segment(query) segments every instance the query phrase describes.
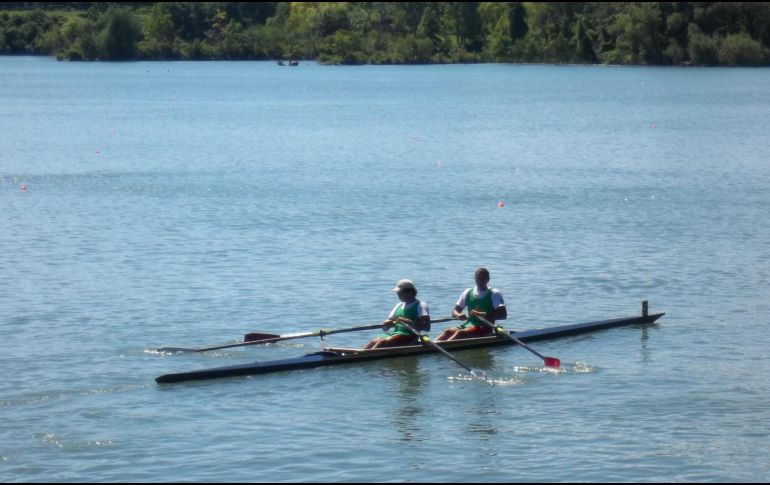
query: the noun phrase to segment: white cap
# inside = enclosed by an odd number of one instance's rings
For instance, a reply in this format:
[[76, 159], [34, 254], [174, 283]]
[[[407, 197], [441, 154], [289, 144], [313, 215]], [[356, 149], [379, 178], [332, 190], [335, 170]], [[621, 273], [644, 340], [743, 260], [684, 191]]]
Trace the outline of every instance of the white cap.
[[403, 279], [398, 282], [396, 286], [392, 291], [397, 292], [403, 290], [410, 289], [415, 291], [416, 293], [416, 288], [414, 284], [411, 280], [407, 279]]

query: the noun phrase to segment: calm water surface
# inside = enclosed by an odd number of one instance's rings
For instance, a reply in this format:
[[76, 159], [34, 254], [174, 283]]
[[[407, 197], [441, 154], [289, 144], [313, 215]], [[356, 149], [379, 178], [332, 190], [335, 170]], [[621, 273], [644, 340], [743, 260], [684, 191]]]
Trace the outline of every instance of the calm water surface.
[[[60, 63], [47, 58], [5, 57], [0, 59], [0, 413], [0, 481], [766, 481], [770, 472], [770, 364], [767, 331], [770, 322], [770, 69], [670, 69], [491, 65], [394, 67], [279, 67], [273, 63]], [[561, 358], [564, 370], [552, 373], [524, 349], [504, 348], [460, 352], [457, 356], [492, 375], [493, 383], [463, 379], [463, 371], [441, 355], [160, 387], [153, 378], [168, 372], [300, 355], [320, 348], [316, 339], [205, 354], [162, 356], [147, 350], [166, 345], [193, 346], [237, 341], [247, 331], [295, 332], [379, 322], [397, 301], [389, 289], [401, 278], [413, 278], [436, 318], [445, 316], [480, 264], [488, 267], [507, 300], [510, 327], [521, 329], [634, 315], [645, 298], [666, 315], [657, 326], [619, 329], [535, 345], [541, 352]], [[360, 345], [377, 332], [329, 336], [331, 345]]]

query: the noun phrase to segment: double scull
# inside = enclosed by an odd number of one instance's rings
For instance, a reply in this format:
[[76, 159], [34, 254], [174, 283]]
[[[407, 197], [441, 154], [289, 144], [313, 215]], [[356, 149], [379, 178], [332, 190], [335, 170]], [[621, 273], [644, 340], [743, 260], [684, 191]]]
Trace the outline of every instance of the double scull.
[[[321, 351], [294, 358], [274, 360], [238, 365], [167, 374], [157, 377], [156, 382], [165, 384], [187, 381], [264, 374], [276, 372], [345, 364], [437, 352], [435, 348], [421, 344], [415, 345], [367, 350], [359, 349], [326, 347]], [[624, 326], [653, 323], [666, 313], [647, 314], [645, 301], [642, 315], [638, 316], [597, 321], [515, 332], [510, 332], [518, 340], [525, 343], [553, 339]], [[503, 335], [495, 335], [485, 337], [437, 342], [443, 349], [452, 351], [503, 345], [516, 345], [515, 341]]]

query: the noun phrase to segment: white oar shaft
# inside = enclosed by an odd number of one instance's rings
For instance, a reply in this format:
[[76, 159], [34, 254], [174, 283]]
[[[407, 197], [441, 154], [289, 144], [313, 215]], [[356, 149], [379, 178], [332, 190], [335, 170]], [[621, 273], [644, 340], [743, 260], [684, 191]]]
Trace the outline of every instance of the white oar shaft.
[[[203, 352], [261, 344], [273, 343], [285, 340], [330, 335], [340, 333], [376, 329], [380, 328], [384, 325], [380, 323], [341, 329], [321, 330], [310, 332], [290, 334], [243, 342], [198, 348], [162, 347], [155, 351], [172, 353], [179, 352]], [[440, 323], [455, 319], [448, 317], [430, 321], [433, 323]]]
[[442, 353], [463, 368], [476, 377], [478, 372], [482, 375], [484, 375], [483, 371], [477, 371], [472, 368], [458, 359], [446, 350], [437, 344], [421, 334], [410, 325], [400, 320], [400, 323], [405, 326], [408, 330], [417, 335], [421, 343], [426, 343]]
[[[519, 339], [515, 337], [502, 327], [498, 327], [502, 330], [496, 333], [505, 337], [533, 353], [544, 361], [547, 366], [554, 367], [560, 367], [560, 360], [556, 358], [544, 356], [534, 349], [530, 347]], [[494, 329], [496, 326], [481, 316], [476, 315], [475, 317], [485, 324], [490, 326]]]

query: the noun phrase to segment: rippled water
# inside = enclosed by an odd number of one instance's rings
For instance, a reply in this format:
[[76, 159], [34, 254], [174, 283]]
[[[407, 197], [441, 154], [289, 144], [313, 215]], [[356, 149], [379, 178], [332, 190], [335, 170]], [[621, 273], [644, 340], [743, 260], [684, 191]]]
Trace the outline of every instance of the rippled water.
[[[767, 330], [770, 311], [770, 162], [770, 70], [570, 67], [497, 65], [281, 68], [272, 63], [59, 63], [47, 58], [0, 57], [0, 343], [0, 417], [0, 481], [746, 481], [767, 479], [770, 381]], [[147, 350], [166, 345], [196, 346], [238, 340], [245, 331], [295, 332], [379, 322], [396, 302], [390, 288], [401, 278], [413, 278], [435, 317], [445, 316], [480, 264], [488, 267], [507, 300], [510, 327], [520, 329], [638, 314], [641, 299], [668, 314], [654, 327], [617, 329], [534, 345], [540, 352], [561, 358], [564, 370], [553, 372], [522, 348], [499, 348], [457, 352], [459, 358], [489, 374], [491, 382], [470, 379], [448, 359], [437, 355], [162, 387], [153, 382], [162, 373], [299, 355], [319, 349], [318, 339], [192, 355], [157, 355]], [[333, 345], [360, 345], [377, 332], [329, 336]]]

